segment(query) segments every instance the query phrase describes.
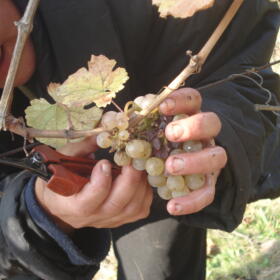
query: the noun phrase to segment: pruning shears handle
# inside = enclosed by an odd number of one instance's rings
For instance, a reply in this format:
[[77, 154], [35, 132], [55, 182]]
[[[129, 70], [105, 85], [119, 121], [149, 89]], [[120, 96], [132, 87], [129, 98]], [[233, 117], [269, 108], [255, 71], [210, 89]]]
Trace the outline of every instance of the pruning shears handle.
[[[81, 157], [66, 156], [46, 145], [40, 145], [33, 148], [33, 149], [28, 157], [22, 159], [8, 158], [0, 158], [0, 164], [3, 164], [13, 166], [17, 168], [26, 169], [47, 181], [47, 187], [58, 194], [65, 196], [70, 196], [76, 193], [78, 193], [89, 180], [93, 167], [99, 161]], [[120, 174], [120, 168], [114, 165], [112, 166], [112, 174], [113, 178]]]
[[[88, 182], [93, 168], [98, 161], [86, 158], [78, 157], [73, 157], [64, 155], [49, 147], [45, 145], [41, 145], [34, 148], [32, 152], [34, 158], [35, 155], [47, 168], [49, 174], [48, 178], [43, 178], [48, 180], [47, 185], [48, 188], [57, 193], [64, 196], [70, 196], [76, 193], [80, 192], [84, 185]], [[113, 165], [112, 172], [114, 178], [120, 173], [120, 169]]]

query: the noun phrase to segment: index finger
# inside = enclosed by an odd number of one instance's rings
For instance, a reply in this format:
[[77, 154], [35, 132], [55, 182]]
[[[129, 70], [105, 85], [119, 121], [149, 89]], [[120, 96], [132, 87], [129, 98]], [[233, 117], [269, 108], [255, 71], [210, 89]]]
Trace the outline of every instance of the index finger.
[[86, 138], [79, 142], [71, 143], [69, 143], [58, 149], [59, 152], [68, 156], [86, 157], [87, 156], [92, 153], [96, 151], [98, 148], [96, 141], [96, 137], [94, 136], [89, 136], [91, 137], [86, 137]]
[[200, 93], [196, 90], [192, 88], [183, 88], [178, 90], [177, 90], [170, 94], [167, 99], [164, 100], [159, 107], [161, 112], [162, 113], [166, 115], [188, 114], [193, 114], [199, 112], [201, 107], [202, 99]]

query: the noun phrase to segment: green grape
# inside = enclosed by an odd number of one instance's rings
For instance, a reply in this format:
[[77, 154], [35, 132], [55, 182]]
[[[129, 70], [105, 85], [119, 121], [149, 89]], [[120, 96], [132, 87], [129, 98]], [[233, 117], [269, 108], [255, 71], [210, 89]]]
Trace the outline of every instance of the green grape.
[[154, 102], [156, 95], [152, 94], [146, 94], [144, 97], [144, 98], [141, 103], [141, 108], [143, 109], [149, 106]]
[[123, 141], [125, 141], [129, 139], [130, 135], [128, 131], [129, 130], [121, 130], [120, 132], [119, 130], [118, 137], [119, 139]]
[[184, 153], [185, 153], [185, 151], [181, 149], [175, 149], [170, 152], [170, 156], [173, 155]]
[[160, 197], [165, 200], [169, 200], [172, 199], [172, 193], [170, 189], [165, 186], [164, 186], [157, 188], [157, 192]]
[[148, 159], [146, 163], [146, 170], [149, 175], [153, 176], [157, 176], [161, 175], [164, 171], [165, 167], [164, 161], [160, 158], [154, 157], [152, 157]]
[[144, 142], [145, 148], [143, 158], [147, 159], [148, 158], [151, 156], [152, 152], [152, 146], [149, 142], [145, 141]]
[[144, 96], [138, 96], [134, 101], [134, 103], [140, 107], [140, 108], [144, 108], [142, 106], [142, 104], [144, 100]]
[[132, 159], [127, 155], [125, 151], [117, 151], [116, 153], [115, 151], [114, 158], [114, 162], [119, 166], [125, 166], [130, 165]]
[[150, 143], [146, 142], [148, 141], [137, 139], [136, 139], [129, 141], [126, 145], [126, 152], [130, 157], [135, 158], [142, 158], [146, 157], [147, 153], [149, 153], [149, 149]]
[[204, 186], [206, 179], [205, 175], [201, 174], [193, 174], [189, 175], [186, 175], [185, 178], [185, 182], [188, 188], [192, 190], [196, 190], [199, 189]]
[[104, 113], [103, 117], [102, 115], [101, 125], [105, 128], [109, 130], [111, 130], [116, 127], [117, 127], [116, 116], [117, 116], [117, 112], [111, 111], [107, 111], [109, 112]]
[[139, 171], [143, 171], [145, 170], [145, 166], [147, 159], [143, 158], [135, 159], [135, 157], [132, 161], [132, 165], [134, 168], [135, 169]]
[[116, 118], [117, 128], [120, 130], [126, 130], [129, 126], [129, 120], [126, 114], [122, 112], [118, 112], [120, 113], [117, 113]]
[[178, 115], [177, 115], [173, 117], [173, 121], [175, 121], [187, 118], [188, 117], [190, 116], [186, 114], [180, 114]]
[[112, 144], [112, 138], [110, 134], [111, 133], [105, 132], [100, 132], [102, 133], [98, 134], [96, 139], [97, 145], [101, 148], [105, 148], [103, 149], [109, 148]]
[[203, 144], [199, 141], [194, 140], [190, 140], [183, 143], [183, 150], [186, 152], [194, 152], [201, 151], [203, 148]]
[[147, 179], [148, 179], [149, 184], [153, 187], [161, 187], [166, 185], [167, 178], [166, 177], [161, 175], [162, 176], [154, 176], [148, 175]]
[[173, 198], [186, 196], [187, 195], [191, 192], [190, 191], [188, 188], [186, 188], [181, 191], [172, 191], [172, 196]]
[[168, 176], [166, 186], [172, 191], [182, 191], [185, 187], [185, 181], [183, 176], [177, 175], [179, 176]]

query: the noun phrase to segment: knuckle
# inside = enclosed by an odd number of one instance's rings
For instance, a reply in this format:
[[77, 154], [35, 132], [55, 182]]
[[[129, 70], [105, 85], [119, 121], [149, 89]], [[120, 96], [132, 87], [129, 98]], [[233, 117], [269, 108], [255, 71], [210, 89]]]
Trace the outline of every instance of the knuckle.
[[87, 217], [91, 215], [92, 215], [92, 208], [87, 205], [89, 204], [85, 203], [78, 203], [73, 205], [73, 215], [77, 217]]
[[213, 154], [214, 155], [216, 155], [217, 153], [218, 157], [216, 161], [215, 159], [217, 167], [218, 168], [223, 168], [226, 164], [228, 159], [227, 154], [224, 148], [220, 147], [221, 146], [216, 146], [214, 151]]
[[106, 209], [107, 214], [112, 215], [117, 215], [121, 213], [123, 209], [124, 206], [122, 202], [121, 201], [117, 201], [113, 199], [112, 199], [108, 201], [105, 209]]
[[80, 210], [80, 212], [78, 214], [83, 217], [89, 217], [92, 213], [92, 209], [89, 207], [82, 207]]
[[143, 172], [135, 169], [131, 166], [127, 166], [123, 167], [123, 169], [125, 178], [126, 176], [127, 184], [130, 184], [135, 185], [135, 183], [137, 183], [141, 180]]
[[201, 104], [202, 102], [202, 98], [200, 92], [195, 89], [192, 88], [191, 91], [193, 98], [198, 104]]
[[196, 118], [192, 125], [191, 124], [190, 129], [191, 133], [196, 134], [201, 134], [204, 130], [205, 124], [204, 126], [205, 122], [205, 116], [203, 114], [199, 114]]
[[138, 216], [141, 211], [141, 205], [140, 207], [139, 203], [135, 203], [128, 205], [124, 210], [124, 215], [127, 217], [133, 217]]
[[209, 112], [205, 113], [208, 120], [208, 122], [210, 122], [212, 126], [213, 126], [217, 129], [217, 133], [221, 130], [222, 124], [220, 119], [218, 115], [214, 112]]
[[222, 147], [222, 152], [221, 152], [223, 164], [222, 165], [223, 168], [227, 163], [228, 161], [228, 157], [226, 152]]

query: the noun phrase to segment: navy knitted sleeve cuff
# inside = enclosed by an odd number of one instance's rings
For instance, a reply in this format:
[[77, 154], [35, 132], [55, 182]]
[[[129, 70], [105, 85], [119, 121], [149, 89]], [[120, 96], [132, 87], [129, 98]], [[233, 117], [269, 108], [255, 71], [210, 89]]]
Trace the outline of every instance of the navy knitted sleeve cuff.
[[74, 236], [71, 238], [62, 231], [56, 225], [39, 204], [36, 198], [34, 188], [34, 184], [36, 177], [32, 177], [27, 184], [24, 191], [24, 196], [27, 209], [31, 217], [38, 227], [39, 227], [49, 235], [64, 251], [73, 265], [92, 265], [101, 262], [106, 256], [110, 247], [110, 240], [111, 238], [109, 230], [105, 229], [86, 228], [75, 231]]

